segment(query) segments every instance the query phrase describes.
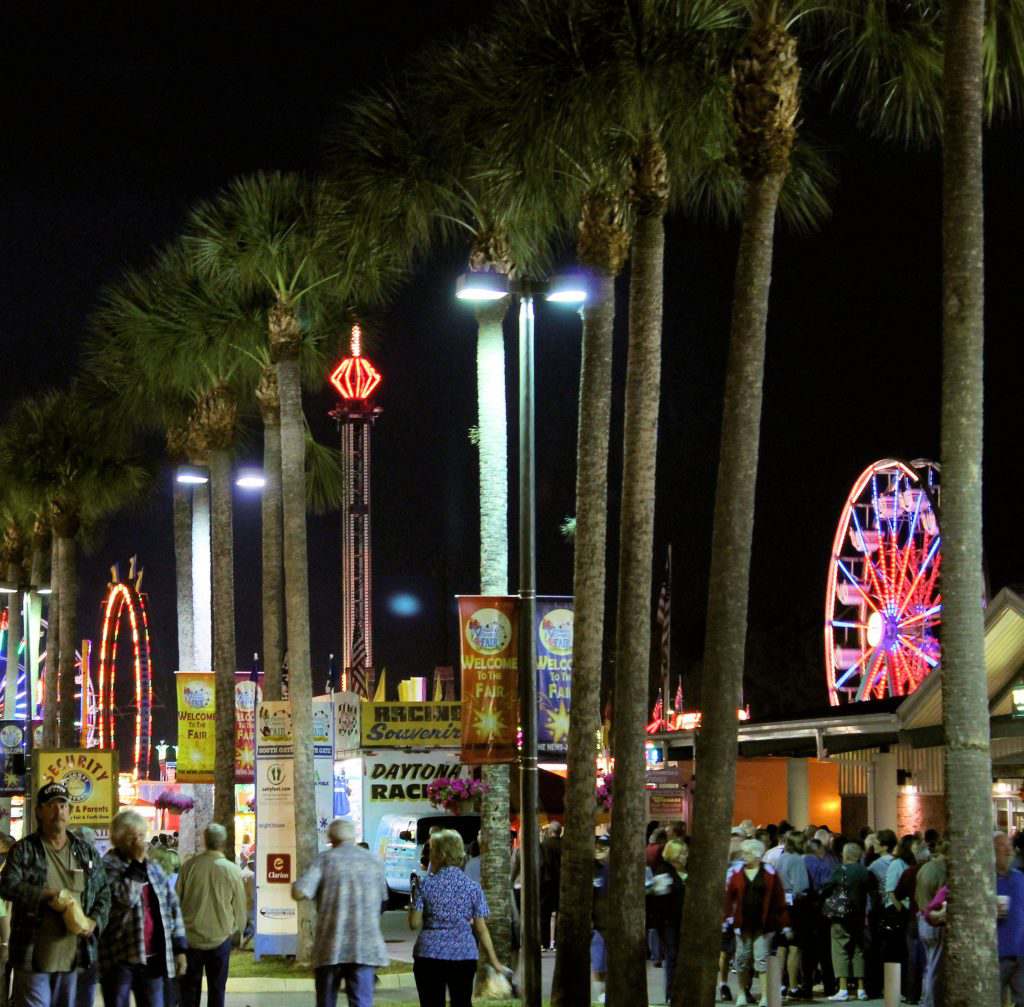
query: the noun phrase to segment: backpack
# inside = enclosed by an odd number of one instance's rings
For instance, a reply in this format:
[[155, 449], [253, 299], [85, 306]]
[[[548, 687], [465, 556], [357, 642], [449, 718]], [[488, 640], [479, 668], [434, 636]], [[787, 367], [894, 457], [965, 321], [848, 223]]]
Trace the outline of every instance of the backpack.
[[853, 914], [852, 899], [846, 882], [846, 870], [844, 865], [840, 882], [825, 899], [822, 906], [822, 912], [825, 918], [831, 921], [840, 921], [844, 920]]

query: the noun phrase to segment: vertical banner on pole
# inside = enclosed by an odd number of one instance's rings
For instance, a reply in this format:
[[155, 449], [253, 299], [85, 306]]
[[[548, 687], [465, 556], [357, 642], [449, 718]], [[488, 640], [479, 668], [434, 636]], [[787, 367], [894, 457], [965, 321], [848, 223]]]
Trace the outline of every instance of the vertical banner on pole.
[[257, 708], [255, 745], [257, 820], [256, 832], [257, 854], [257, 900], [255, 954], [257, 958], [265, 954], [286, 955], [295, 953], [297, 942], [297, 922], [295, 904], [291, 897], [291, 885], [296, 879], [296, 843], [294, 819], [294, 740], [290, 701], [260, 702]]
[[179, 782], [200, 783], [214, 783], [215, 748], [215, 723], [216, 719], [214, 674], [209, 672], [178, 671], [176, 675], [178, 712], [177, 778]]
[[334, 749], [333, 742], [334, 730], [332, 697], [328, 696], [313, 697], [312, 732], [315, 806], [319, 848], [324, 849], [329, 846], [327, 830], [333, 815], [334, 796], [333, 791], [334, 765]]
[[462, 694], [461, 718], [462, 726], [461, 759], [466, 764], [506, 763], [515, 761], [517, 754], [518, 703], [518, 630], [519, 598], [498, 596], [459, 596], [459, 605]]
[[536, 631], [538, 691], [538, 750], [548, 753], [561, 754], [566, 753], [571, 706], [574, 611], [571, 597], [540, 597], [536, 599]]
[[235, 713], [236, 717], [235, 750], [235, 775], [236, 783], [253, 783], [255, 764], [255, 734], [256, 710], [262, 699], [263, 691], [263, 672], [259, 673], [257, 681], [253, 681], [251, 672], [235, 671]]

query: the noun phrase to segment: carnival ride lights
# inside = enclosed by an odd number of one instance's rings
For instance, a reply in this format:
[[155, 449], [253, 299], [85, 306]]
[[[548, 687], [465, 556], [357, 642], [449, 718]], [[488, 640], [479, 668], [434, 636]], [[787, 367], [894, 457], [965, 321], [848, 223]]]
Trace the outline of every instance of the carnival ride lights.
[[351, 329], [350, 355], [341, 360], [328, 379], [343, 401], [330, 413], [339, 423], [344, 477], [342, 507], [342, 685], [369, 700], [373, 694], [374, 681], [372, 623], [371, 502], [371, 433], [373, 424], [383, 410], [369, 400], [382, 381], [382, 375], [362, 353], [362, 334], [359, 324]]
[[941, 662], [939, 635], [942, 605], [940, 590], [941, 536], [938, 518], [940, 489], [938, 464], [921, 459], [909, 463], [885, 458], [867, 467], [856, 480], [842, 511], [833, 543], [826, 592], [824, 629], [826, 674], [830, 704], [910, 695]]
[[152, 731], [152, 667], [146, 596], [140, 592], [143, 575], [141, 566], [136, 573], [136, 557], [131, 557], [128, 582], [120, 582], [118, 566], [111, 567], [112, 576], [104, 600], [96, 698], [98, 731], [97, 742], [100, 748], [116, 748], [117, 744], [115, 719], [119, 711], [116, 700], [116, 685], [118, 666], [118, 650], [123, 615], [127, 611], [132, 643], [132, 667], [134, 678], [134, 693], [133, 770], [136, 778], [149, 769]]

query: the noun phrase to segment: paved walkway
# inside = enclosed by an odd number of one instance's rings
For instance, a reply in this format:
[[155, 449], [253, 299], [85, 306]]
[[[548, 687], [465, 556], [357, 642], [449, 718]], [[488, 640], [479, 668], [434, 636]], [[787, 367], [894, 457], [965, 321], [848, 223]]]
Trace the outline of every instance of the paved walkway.
[[[314, 1000], [312, 979], [303, 981], [304, 988], [295, 989], [296, 980], [286, 980], [288, 988], [276, 988], [274, 980], [229, 980], [226, 1007], [310, 1007]], [[415, 934], [408, 931], [405, 911], [394, 911], [383, 914], [382, 929], [392, 959], [411, 962]], [[418, 1003], [412, 973], [381, 976], [382, 981], [375, 991], [375, 1004]], [[664, 971], [647, 964], [648, 1005], [664, 1004]], [[545, 999], [550, 995], [555, 958], [553, 952], [542, 955], [542, 987]], [[883, 1007], [883, 1000], [866, 1001], [867, 1007]], [[817, 996], [814, 1003], [830, 1007], [826, 998]], [[786, 1001], [794, 1005], [810, 1003], [810, 1001]], [[344, 1007], [346, 1000], [343, 995], [339, 1000], [339, 1007]], [[731, 984], [735, 998], [735, 976], [732, 975]], [[849, 1002], [859, 1006], [862, 1002], [853, 1000]], [[206, 1007], [205, 992], [201, 1007]]]

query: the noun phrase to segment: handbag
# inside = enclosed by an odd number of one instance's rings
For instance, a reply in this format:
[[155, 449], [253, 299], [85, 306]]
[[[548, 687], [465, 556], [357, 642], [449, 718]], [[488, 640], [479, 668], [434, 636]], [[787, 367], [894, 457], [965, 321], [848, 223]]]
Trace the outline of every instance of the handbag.
[[840, 921], [844, 920], [853, 914], [852, 898], [847, 887], [845, 865], [842, 869], [841, 880], [825, 899], [822, 906], [822, 912], [825, 918], [831, 921]]

